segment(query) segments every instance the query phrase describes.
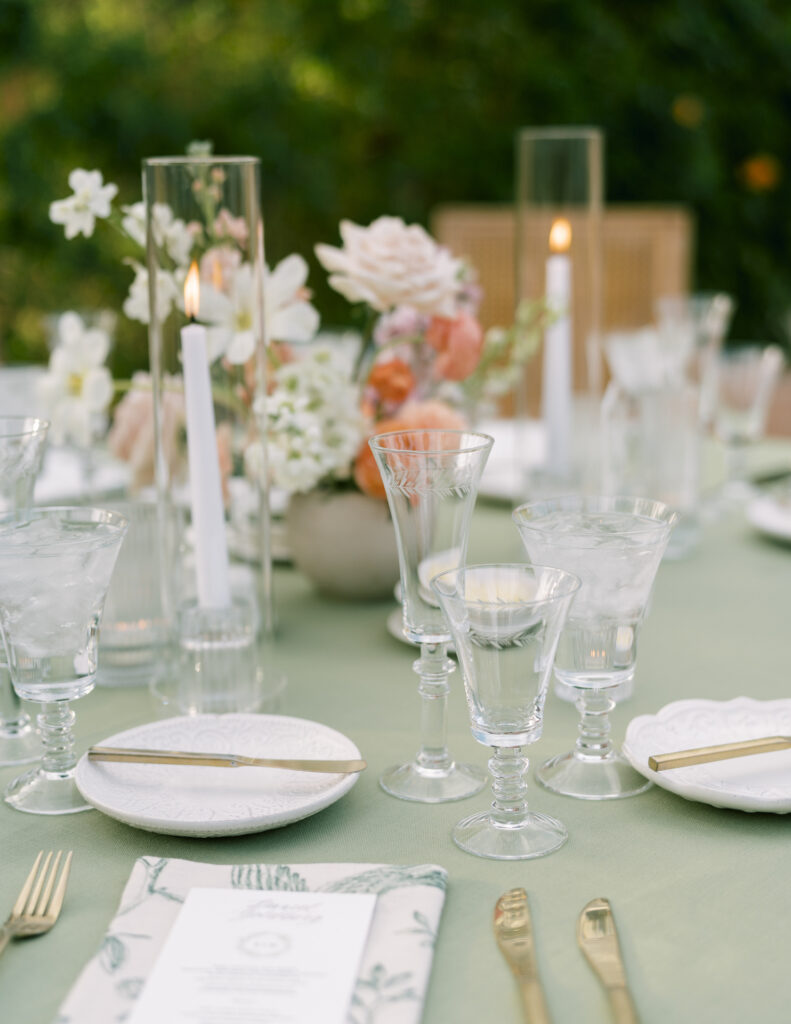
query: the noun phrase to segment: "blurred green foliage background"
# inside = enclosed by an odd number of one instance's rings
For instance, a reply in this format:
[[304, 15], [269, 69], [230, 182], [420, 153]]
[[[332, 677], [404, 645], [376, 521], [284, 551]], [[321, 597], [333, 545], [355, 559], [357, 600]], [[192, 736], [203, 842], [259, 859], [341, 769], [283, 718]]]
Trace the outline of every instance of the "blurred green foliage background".
[[[426, 223], [432, 206], [447, 201], [510, 201], [513, 194], [513, 137], [518, 126], [561, 124], [600, 124], [607, 135], [607, 198], [613, 202], [686, 202], [697, 216], [696, 288], [729, 290], [739, 301], [733, 335], [786, 341], [791, 295], [791, 8], [786, 0], [452, 0], [0, 0], [0, 359], [46, 359], [42, 313], [67, 308], [120, 307], [132, 277], [122, 239], [100, 225], [93, 239], [68, 242], [48, 218], [49, 201], [66, 196], [72, 167], [99, 168], [130, 204], [140, 197], [140, 159], [182, 152], [190, 139], [212, 139], [217, 153], [245, 153], [261, 157], [268, 261], [298, 250], [312, 261], [311, 284], [326, 322], [340, 322], [347, 310], [326, 287], [311, 250], [316, 240], [335, 242], [341, 217], [366, 223], [384, 212]], [[121, 319], [116, 372], [147, 363], [145, 328]]]

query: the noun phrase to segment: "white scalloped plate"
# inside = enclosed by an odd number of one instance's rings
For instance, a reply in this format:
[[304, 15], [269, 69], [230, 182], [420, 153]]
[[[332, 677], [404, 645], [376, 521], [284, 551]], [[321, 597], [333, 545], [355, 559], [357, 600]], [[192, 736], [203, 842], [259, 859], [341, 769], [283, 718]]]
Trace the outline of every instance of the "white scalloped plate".
[[[85, 754], [78, 763], [76, 777], [77, 787], [88, 802], [107, 815], [132, 826], [157, 833], [195, 837], [239, 835], [267, 830], [304, 819], [334, 803], [354, 785], [359, 775], [320, 774], [261, 768], [225, 768], [142, 765], [89, 761]], [[253, 714], [183, 716], [152, 722], [109, 737], [96, 745], [243, 754], [257, 757], [360, 758], [360, 751], [350, 739], [330, 727], [315, 722], [286, 716]]]
[[654, 715], [639, 716], [631, 721], [627, 729], [623, 751], [635, 769], [657, 785], [685, 798], [717, 806], [755, 812], [791, 813], [791, 750], [779, 751], [659, 772], [652, 771], [648, 766], [648, 756], [679, 750], [771, 735], [791, 735], [791, 699], [760, 701], [743, 696], [725, 702], [699, 699], [678, 701], [664, 707]]

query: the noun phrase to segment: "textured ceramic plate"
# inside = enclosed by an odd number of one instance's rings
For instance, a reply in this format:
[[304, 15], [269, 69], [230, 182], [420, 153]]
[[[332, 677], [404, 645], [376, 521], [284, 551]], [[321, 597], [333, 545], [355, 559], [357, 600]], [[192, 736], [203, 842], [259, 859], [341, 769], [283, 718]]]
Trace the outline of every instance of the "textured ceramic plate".
[[746, 516], [751, 525], [760, 532], [774, 539], [791, 543], [791, 500], [767, 495], [749, 503], [746, 509]]
[[683, 797], [717, 806], [750, 811], [791, 813], [791, 750], [779, 751], [659, 772], [652, 771], [648, 766], [648, 756], [738, 740], [777, 735], [791, 735], [791, 699], [761, 701], [740, 697], [730, 701], [686, 700], [668, 704], [655, 715], [639, 716], [628, 725], [623, 751], [635, 768], [657, 785]]
[[[295, 772], [276, 769], [191, 767], [91, 762], [84, 755], [78, 763], [76, 781], [82, 795], [96, 808], [119, 821], [151, 832], [195, 837], [226, 836], [258, 832], [301, 820], [334, 803], [352, 787], [359, 776]], [[276, 715], [232, 714], [186, 716], [157, 721], [109, 737], [96, 745], [229, 753], [263, 757], [360, 758], [360, 751], [350, 739], [327, 726], [307, 720]]]

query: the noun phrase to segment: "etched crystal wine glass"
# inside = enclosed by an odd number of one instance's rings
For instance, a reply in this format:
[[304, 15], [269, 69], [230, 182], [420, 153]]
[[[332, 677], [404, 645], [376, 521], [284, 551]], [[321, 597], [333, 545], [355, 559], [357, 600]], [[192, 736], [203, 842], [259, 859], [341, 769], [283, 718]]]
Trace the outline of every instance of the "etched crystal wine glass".
[[385, 792], [402, 799], [430, 803], [460, 800], [482, 790], [487, 775], [478, 767], [453, 761], [446, 746], [446, 716], [449, 673], [456, 667], [446, 654], [451, 632], [429, 583], [442, 570], [456, 567], [464, 562], [470, 522], [480, 478], [494, 440], [488, 435], [465, 431], [434, 429], [389, 432], [372, 437], [369, 442], [383, 480], [395, 529], [399, 557], [404, 636], [420, 646], [421, 654], [412, 667], [419, 677], [422, 735], [420, 748], [414, 760], [387, 770], [379, 781]]
[[115, 563], [128, 523], [118, 512], [76, 507], [35, 509], [22, 518], [0, 522], [0, 628], [15, 690], [21, 698], [43, 704], [38, 720], [44, 752], [41, 764], [13, 781], [5, 791], [6, 802], [19, 810], [41, 814], [65, 814], [89, 808], [73, 782], [76, 763], [73, 730], [75, 715], [68, 702], [92, 691], [96, 675], [99, 620]]
[[632, 796], [648, 788], [651, 784], [634, 770], [611, 742], [609, 716], [615, 704], [610, 693], [615, 686], [632, 681], [635, 669], [639, 625], [643, 621], [655, 576], [677, 516], [667, 505], [644, 498], [574, 496], [524, 504], [512, 514], [531, 562], [556, 565], [579, 576], [582, 582], [558, 643], [554, 671], [557, 679], [578, 691], [577, 707], [580, 713], [579, 733], [574, 750], [547, 760], [536, 773], [539, 781], [547, 788], [566, 795], [593, 800]]
[[[48, 421], [32, 417], [0, 417], [0, 518], [22, 515], [31, 507], [35, 482], [41, 467], [49, 425]], [[0, 767], [36, 761], [41, 755], [41, 743], [28, 714], [24, 712], [19, 698], [13, 688], [3, 649], [0, 644]]]
[[482, 857], [510, 860], [540, 857], [559, 848], [567, 838], [566, 828], [553, 817], [529, 811], [526, 798], [528, 760], [522, 748], [541, 737], [545, 701], [556, 648], [570, 604], [580, 585], [579, 577], [560, 569], [512, 564], [464, 566], [438, 574], [431, 583], [447, 618], [461, 665], [474, 739], [495, 750], [489, 762], [494, 800], [489, 810], [461, 819], [452, 831], [454, 842], [463, 850]]

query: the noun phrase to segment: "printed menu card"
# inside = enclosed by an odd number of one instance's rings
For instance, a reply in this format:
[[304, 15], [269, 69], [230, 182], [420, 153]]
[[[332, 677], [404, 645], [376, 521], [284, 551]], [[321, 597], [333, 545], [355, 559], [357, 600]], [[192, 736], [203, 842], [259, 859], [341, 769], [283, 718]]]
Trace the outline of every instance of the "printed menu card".
[[193, 887], [188, 894], [127, 1024], [317, 1024], [344, 1024], [376, 902], [376, 895]]

